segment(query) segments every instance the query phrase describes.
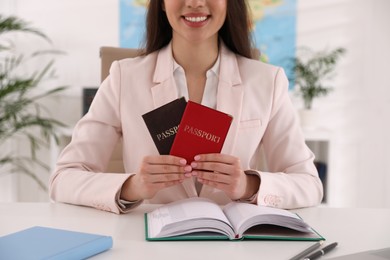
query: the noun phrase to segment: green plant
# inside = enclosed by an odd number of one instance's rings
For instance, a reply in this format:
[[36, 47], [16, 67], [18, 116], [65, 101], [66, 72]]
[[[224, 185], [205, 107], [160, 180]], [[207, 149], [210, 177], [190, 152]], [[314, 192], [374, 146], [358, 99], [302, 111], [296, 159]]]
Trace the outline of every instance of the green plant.
[[[45, 34], [38, 30], [31, 27], [24, 21], [15, 17], [5, 17], [0, 15], [0, 146], [5, 144], [9, 140], [23, 139], [29, 142], [29, 156], [24, 156], [11, 151], [4, 155], [4, 149], [0, 149], [0, 166], [8, 165], [7, 173], [21, 173], [26, 174], [36, 181], [43, 190], [47, 189], [45, 183], [41, 181], [32, 169], [32, 165], [42, 167], [48, 170], [48, 166], [37, 157], [37, 152], [40, 148], [48, 146], [50, 137], [55, 135], [55, 127], [64, 125], [62, 123], [46, 115], [50, 114], [40, 101], [44, 98], [63, 90], [65, 87], [56, 87], [49, 90], [41, 90], [40, 86], [43, 82], [53, 78], [55, 76], [53, 66], [54, 62], [53, 55], [58, 54], [58, 51], [46, 50], [36, 51], [27, 56], [17, 51], [15, 47], [15, 42], [4, 35], [14, 32], [25, 34], [30, 34], [43, 39], [50, 43], [50, 39]], [[35, 71], [28, 73], [24, 67], [31, 59], [44, 65], [35, 67]], [[48, 55], [50, 59], [47, 61]]]
[[328, 51], [314, 52], [308, 49], [302, 49], [306, 52], [301, 56], [299, 55], [292, 59], [293, 69], [295, 76], [292, 80], [297, 87], [297, 92], [303, 99], [305, 109], [311, 109], [314, 98], [327, 95], [332, 88], [332, 87], [326, 84], [334, 75], [337, 63], [340, 57], [346, 52], [344, 48], [338, 48]]

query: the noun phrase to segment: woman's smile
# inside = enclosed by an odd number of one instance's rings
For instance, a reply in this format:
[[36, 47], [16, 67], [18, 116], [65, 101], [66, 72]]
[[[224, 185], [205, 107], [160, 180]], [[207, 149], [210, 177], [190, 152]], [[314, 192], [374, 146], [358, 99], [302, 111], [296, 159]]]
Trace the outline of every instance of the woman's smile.
[[204, 25], [208, 22], [210, 16], [202, 14], [197, 14], [195, 15], [187, 15], [183, 16], [183, 17], [185, 24], [191, 27], [200, 27]]

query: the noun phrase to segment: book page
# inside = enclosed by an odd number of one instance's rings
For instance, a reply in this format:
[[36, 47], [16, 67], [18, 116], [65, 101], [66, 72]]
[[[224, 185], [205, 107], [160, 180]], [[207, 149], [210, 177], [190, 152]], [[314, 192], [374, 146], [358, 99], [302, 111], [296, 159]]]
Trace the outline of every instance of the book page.
[[226, 217], [219, 206], [210, 200], [202, 198], [189, 198], [191, 199], [180, 200], [163, 206], [147, 214], [148, 216], [148, 227], [149, 237], [153, 238], [158, 237], [163, 237], [174, 236], [196, 232], [210, 231], [213, 232], [222, 232], [229, 236], [234, 236], [234, 233]]
[[258, 225], [273, 225], [280, 226], [293, 229], [302, 232], [312, 232], [309, 226], [301, 219], [295, 214], [289, 211], [281, 209], [262, 206], [244, 203], [232, 202], [225, 206], [223, 210], [233, 227], [239, 235], [241, 237], [246, 230], [253, 226]]

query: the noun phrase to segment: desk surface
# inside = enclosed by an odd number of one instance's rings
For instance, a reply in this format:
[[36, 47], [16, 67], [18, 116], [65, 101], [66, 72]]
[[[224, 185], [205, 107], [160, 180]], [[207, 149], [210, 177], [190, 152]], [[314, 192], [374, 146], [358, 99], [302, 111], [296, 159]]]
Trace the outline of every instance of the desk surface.
[[[157, 205], [142, 205], [133, 212], [123, 215], [118, 215], [89, 208], [64, 204], [40, 203], [0, 203], [0, 237], [33, 226], [45, 226], [85, 232], [96, 233], [113, 236], [114, 245], [112, 249], [92, 258], [95, 259], [181, 259], [268, 259], [276, 260], [281, 259], [288, 259], [309, 246], [313, 242], [285, 241], [242, 241], [238, 242], [220, 241], [192, 241], [146, 242], [144, 233], [143, 213], [154, 209]], [[340, 246], [320, 259], [322, 259], [363, 251], [390, 247], [390, 209], [367, 209], [347, 208], [349, 209], [319, 207], [294, 210], [309, 224], [326, 238], [328, 243], [338, 241]]]

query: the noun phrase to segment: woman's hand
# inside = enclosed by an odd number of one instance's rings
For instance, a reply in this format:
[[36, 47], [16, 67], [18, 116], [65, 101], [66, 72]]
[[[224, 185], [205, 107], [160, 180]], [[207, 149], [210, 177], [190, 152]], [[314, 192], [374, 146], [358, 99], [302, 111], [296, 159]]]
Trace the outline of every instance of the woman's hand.
[[203, 184], [219, 189], [225, 192], [228, 197], [233, 200], [249, 198], [257, 192], [260, 184], [260, 180], [258, 176], [248, 175], [242, 170], [239, 158], [230, 155], [222, 154], [204, 154], [195, 156], [195, 161], [191, 163], [192, 171], [192, 175], [197, 177], [198, 181]]
[[121, 199], [132, 201], [151, 198], [159, 191], [167, 187], [173, 186], [183, 182], [185, 178], [191, 177], [192, 166], [186, 165], [186, 160], [175, 156], [167, 155], [158, 155], [156, 156], [148, 156], [143, 159], [138, 173], [130, 177], [124, 184], [121, 191]]

